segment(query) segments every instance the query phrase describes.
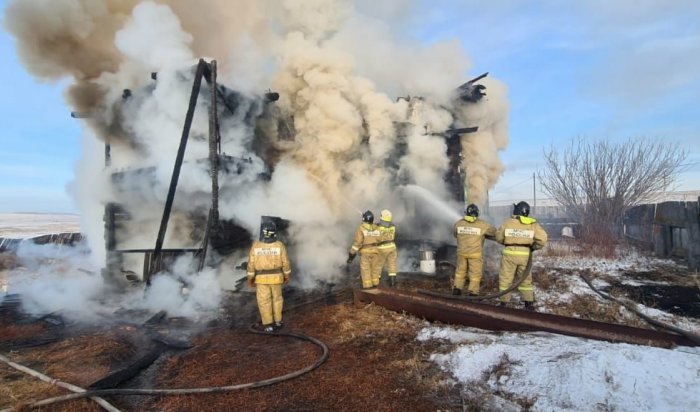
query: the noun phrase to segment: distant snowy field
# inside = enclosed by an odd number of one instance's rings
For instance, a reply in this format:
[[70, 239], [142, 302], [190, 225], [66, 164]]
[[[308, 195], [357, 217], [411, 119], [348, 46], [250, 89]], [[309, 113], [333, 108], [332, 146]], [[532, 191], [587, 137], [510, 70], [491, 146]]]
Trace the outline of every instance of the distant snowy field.
[[71, 233], [80, 231], [79, 215], [70, 214], [42, 214], [20, 213], [0, 213], [0, 237], [18, 239], [25, 239], [49, 234], [62, 233]]

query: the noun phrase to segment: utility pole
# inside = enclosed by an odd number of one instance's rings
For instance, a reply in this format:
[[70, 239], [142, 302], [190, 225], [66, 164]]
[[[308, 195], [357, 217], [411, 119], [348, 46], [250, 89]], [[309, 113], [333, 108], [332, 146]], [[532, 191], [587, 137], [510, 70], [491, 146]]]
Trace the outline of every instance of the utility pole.
[[533, 214], [535, 214], [536, 204], [536, 175], [534, 171], [533, 173]]

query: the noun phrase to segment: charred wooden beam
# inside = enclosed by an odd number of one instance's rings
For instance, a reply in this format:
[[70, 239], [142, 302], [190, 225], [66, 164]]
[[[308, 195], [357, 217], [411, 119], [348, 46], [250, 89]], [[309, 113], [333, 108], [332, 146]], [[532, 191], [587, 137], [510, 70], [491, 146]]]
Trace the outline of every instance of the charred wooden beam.
[[151, 275], [155, 273], [160, 261], [160, 256], [167, 228], [176, 190], [191, 126], [205, 68], [209, 67], [203, 59], [200, 59], [196, 70], [188, 108], [172, 175], [168, 193], [154, 250], [150, 268], [146, 274], [145, 282], [150, 286]]

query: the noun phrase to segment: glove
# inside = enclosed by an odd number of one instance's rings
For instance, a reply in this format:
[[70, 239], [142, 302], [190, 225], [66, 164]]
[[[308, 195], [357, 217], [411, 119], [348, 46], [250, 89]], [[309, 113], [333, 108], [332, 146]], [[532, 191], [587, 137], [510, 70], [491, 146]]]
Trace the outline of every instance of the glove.
[[283, 284], [285, 284], [289, 283], [290, 278], [289, 276], [285, 276], [284, 279]]
[[352, 262], [356, 256], [356, 254], [350, 253], [348, 254], [348, 258], [346, 262], [348, 264], [352, 263]]
[[250, 277], [252, 278], [248, 278], [248, 285], [251, 287], [255, 287], [255, 282], [254, 277]]

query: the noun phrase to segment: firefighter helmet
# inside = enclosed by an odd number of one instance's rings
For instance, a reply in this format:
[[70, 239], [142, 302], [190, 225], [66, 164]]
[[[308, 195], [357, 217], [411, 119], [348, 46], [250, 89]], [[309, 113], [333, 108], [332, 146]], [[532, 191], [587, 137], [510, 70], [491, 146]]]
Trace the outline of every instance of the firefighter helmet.
[[368, 223], [373, 223], [374, 219], [374, 216], [372, 212], [368, 210], [362, 214], [362, 221]]
[[469, 204], [465, 210], [464, 212], [466, 216], [478, 217], [479, 215], [479, 211], [478, 207], [474, 204]]
[[519, 202], [519, 203], [514, 205], [513, 214], [513, 215], [520, 216], [525, 216], [525, 217], [529, 216], [530, 210], [530, 206], [527, 202], [523, 201]]
[[392, 220], [392, 214], [389, 210], [385, 209], [381, 211], [380, 216], [380, 220], [387, 222], [391, 222]]
[[263, 237], [263, 241], [267, 242], [271, 242], [275, 240], [276, 236], [277, 230], [276, 224], [272, 221], [267, 221], [263, 223], [261, 228]]

